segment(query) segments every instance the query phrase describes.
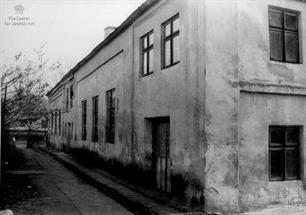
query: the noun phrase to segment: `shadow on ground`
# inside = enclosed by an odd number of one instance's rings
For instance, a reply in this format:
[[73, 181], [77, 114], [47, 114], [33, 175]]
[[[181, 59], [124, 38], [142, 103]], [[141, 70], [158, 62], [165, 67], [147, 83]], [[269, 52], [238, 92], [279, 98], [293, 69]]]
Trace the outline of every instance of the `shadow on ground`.
[[[18, 148], [13, 145], [10, 145], [6, 147], [4, 159], [3, 160], [4, 172], [2, 180], [2, 185], [0, 188], [0, 210], [9, 209], [24, 202], [32, 199], [39, 198], [42, 196], [32, 179], [31, 175], [26, 174], [26, 171], [31, 170], [29, 171], [38, 170], [43, 170], [35, 161], [26, 159], [21, 149]], [[25, 174], [19, 174], [23, 172]]]

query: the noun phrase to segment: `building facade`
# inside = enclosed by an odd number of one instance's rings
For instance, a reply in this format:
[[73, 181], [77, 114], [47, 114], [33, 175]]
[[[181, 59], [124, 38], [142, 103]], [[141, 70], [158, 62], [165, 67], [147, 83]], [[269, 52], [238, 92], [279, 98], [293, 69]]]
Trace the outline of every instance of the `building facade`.
[[84, 147], [95, 152], [105, 159], [115, 160], [123, 165], [133, 164], [153, 175], [155, 188], [167, 192], [185, 196], [186, 201], [205, 206], [206, 211], [229, 212], [240, 212], [281, 202], [282, 191], [287, 187], [299, 194], [296, 201], [306, 200], [305, 182], [306, 178], [306, 150], [305, 146], [306, 134], [306, 53], [306, 3], [302, 0], [250, 0], [246, 1], [198, 0], [148, 0], [142, 5], [69, 72], [62, 79], [48, 94], [50, 105], [50, 140], [53, 145], [66, 148], [77, 148]]

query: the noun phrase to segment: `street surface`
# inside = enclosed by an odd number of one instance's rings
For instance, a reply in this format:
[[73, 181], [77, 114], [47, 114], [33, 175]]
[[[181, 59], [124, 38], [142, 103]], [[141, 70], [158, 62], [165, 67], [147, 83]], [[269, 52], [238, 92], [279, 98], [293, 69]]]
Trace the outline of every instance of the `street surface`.
[[13, 210], [14, 214], [31, 214], [35, 215], [42, 214], [51, 215], [66, 214], [89, 215], [99, 214], [108, 215], [131, 215], [132, 213], [128, 211], [121, 205], [105, 195], [95, 188], [89, 185], [68, 170], [63, 166], [48, 155], [24, 148], [21, 149], [26, 159], [25, 166], [26, 168], [11, 171], [10, 174], [17, 178], [25, 175], [30, 179], [29, 186], [25, 189], [33, 189], [39, 195], [33, 195], [36, 197], [10, 205], [10, 208], [5, 208]]

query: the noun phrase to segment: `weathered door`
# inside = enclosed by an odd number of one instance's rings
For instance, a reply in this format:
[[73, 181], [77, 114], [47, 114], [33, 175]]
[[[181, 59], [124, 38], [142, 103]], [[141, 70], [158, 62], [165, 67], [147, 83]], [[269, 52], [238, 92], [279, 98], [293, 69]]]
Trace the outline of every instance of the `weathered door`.
[[169, 118], [159, 118], [161, 119], [154, 120], [152, 125], [153, 125], [152, 133], [153, 141], [153, 150], [154, 158], [153, 163], [154, 161], [153, 168], [155, 169], [156, 179], [156, 184], [157, 188], [163, 191], [170, 192], [171, 190], [171, 172], [170, 165], [171, 167], [169, 152], [169, 145], [170, 129], [170, 125]]

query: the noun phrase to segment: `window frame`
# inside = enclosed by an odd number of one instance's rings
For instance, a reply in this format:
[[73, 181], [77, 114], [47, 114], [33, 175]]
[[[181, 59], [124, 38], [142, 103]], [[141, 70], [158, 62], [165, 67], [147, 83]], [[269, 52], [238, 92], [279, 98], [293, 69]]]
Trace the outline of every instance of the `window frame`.
[[66, 88], [66, 102], [65, 107], [66, 111], [69, 111], [69, 96], [70, 98], [69, 93], [69, 88], [70, 87]]
[[[151, 30], [140, 38], [140, 73], [141, 77], [147, 76], [153, 73], [154, 73], [154, 31], [153, 29]], [[150, 52], [152, 52], [153, 56], [153, 67], [151, 72], [150, 70]], [[147, 54], [146, 59], [146, 71], [148, 72], [144, 73], [144, 57], [145, 53]], [[151, 46], [150, 43], [150, 38], [151, 34], [153, 36], [153, 40]], [[144, 42], [145, 38], [147, 41], [146, 48], [144, 48]]]
[[58, 110], [58, 115], [59, 117], [58, 122], [59, 120], [58, 125], [58, 129], [59, 133], [58, 131], [59, 136], [61, 136], [61, 110]]
[[51, 114], [51, 121], [50, 119], [51, 123], [51, 131], [53, 135], [54, 132], [54, 115], [52, 111]]
[[[174, 62], [173, 55], [174, 49], [173, 42], [174, 38], [178, 37], [180, 44], [180, 32], [181, 30], [179, 25], [179, 29], [177, 31], [173, 32], [173, 22], [178, 19], [180, 19], [179, 13], [176, 14], [161, 24], [161, 65], [161, 69], [165, 69], [173, 66], [179, 63], [180, 61], [180, 57], [179, 60]], [[170, 39], [170, 64], [168, 65], [166, 65], [166, 58], [165, 60], [166, 54], [166, 42], [169, 41]], [[169, 23], [170, 25], [170, 33], [167, 37], [165, 34], [166, 34], [166, 27]], [[179, 22], [180, 24], [180, 20], [178, 20]]]
[[93, 97], [92, 98], [92, 131], [91, 138], [92, 142], [98, 142], [98, 117], [99, 101], [99, 96], [97, 95]]
[[55, 117], [54, 121], [55, 119], [54, 124], [55, 128], [54, 129], [54, 134], [57, 135], [57, 128], [58, 130], [57, 123], [58, 119], [57, 118], [57, 110], [55, 110], [54, 115], [55, 116], [54, 119]]
[[73, 107], [73, 103], [74, 93], [73, 84], [72, 86], [71, 84], [70, 88], [69, 92], [70, 90], [69, 94], [70, 96], [69, 95], [70, 99], [70, 109], [74, 108]]
[[[106, 139], [104, 140], [108, 143], [114, 144], [115, 142], [115, 115], [116, 107], [115, 109], [116, 93], [115, 88], [112, 89], [107, 91], [106, 92], [106, 118], [107, 116], [106, 122], [105, 137]], [[114, 96], [114, 102], [113, 99], [113, 94]], [[110, 115], [113, 113], [113, 116]]]
[[[271, 5], [269, 5], [268, 10], [268, 16], [269, 36], [269, 57], [271, 61], [279, 62], [284, 63], [298, 64], [302, 64], [301, 53], [300, 54], [301, 49], [300, 44], [300, 16], [301, 12], [299, 11], [294, 10], [286, 8], [279, 7]], [[271, 29], [275, 31], [277, 31], [281, 32], [282, 40], [282, 56], [283, 60], [273, 59], [271, 55], [271, 39], [270, 35]], [[297, 36], [297, 62], [288, 60], [286, 58], [286, 39], [285, 35], [289, 32], [290, 33], [294, 32]], [[273, 10], [282, 14], [282, 27], [271, 26], [270, 23], [270, 11]], [[297, 28], [296, 30], [292, 29], [286, 28], [285, 23], [285, 14], [288, 13], [296, 15], [297, 19]]]
[[[274, 181], [283, 181], [300, 180], [301, 178], [301, 164], [302, 166], [301, 157], [301, 153], [302, 151], [300, 147], [301, 147], [302, 136], [301, 134], [302, 130], [302, 126], [294, 125], [290, 126], [280, 125], [270, 125], [269, 128], [269, 133], [268, 154], [268, 159], [269, 177], [269, 181], [273, 182]], [[298, 172], [296, 177], [289, 177], [286, 175], [287, 171], [286, 160], [286, 152], [293, 149], [296, 150], [299, 156], [298, 161]], [[281, 177], [272, 177], [271, 172], [272, 165], [271, 164], [271, 151], [278, 151], [282, 153], [281, 162]], [[284, 130], [284, 139], [282, 143], [277, 143], [279, 144], [273, 143], [271, 141], [271, 131], [276, 128]], [[287, 140], [288, 130], [293, 128], [298, 130], [298, 142], [296, 145], [288, 144]]]
[[82, 113], [81, 117], [82, 117], [81, 121], [82, 125], [81, 140], [86, 140], [87, 138], [87, 100], [83, 100], [81, 103], [82, 110], [81, 115]]

